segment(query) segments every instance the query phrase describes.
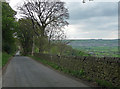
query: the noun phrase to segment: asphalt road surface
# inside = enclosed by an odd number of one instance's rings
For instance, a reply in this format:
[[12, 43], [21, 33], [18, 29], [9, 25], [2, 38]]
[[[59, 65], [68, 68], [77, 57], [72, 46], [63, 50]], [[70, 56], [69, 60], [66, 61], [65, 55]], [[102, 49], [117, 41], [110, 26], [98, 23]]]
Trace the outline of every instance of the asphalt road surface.
[[4, 74], [3, 75], [3, 82], [2, 86], [5, 87], [88, 87], [88, 86], [79, 81], [76, 80], [70, 77], [64, 75], [55, 71], [54, 70], [43, 65], [28, 57], [21, 56], [17, 56], [13, 58], [8, 65], [6, 70]]

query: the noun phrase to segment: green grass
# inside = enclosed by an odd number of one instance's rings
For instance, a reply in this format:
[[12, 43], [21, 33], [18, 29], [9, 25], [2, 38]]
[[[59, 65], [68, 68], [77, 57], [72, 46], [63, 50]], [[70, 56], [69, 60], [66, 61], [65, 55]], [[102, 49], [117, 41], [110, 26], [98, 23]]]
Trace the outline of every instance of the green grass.
[[96, 81], [98, 85], [108, 89], [119, 89], [119, 87], [115, 87], [112, 85], [113, 84], [104, 80], [99, 80], [97, 79]]
[[56, 64], [52, 62], [42, 59], [39, 58], [34, 56], [28, 56], [30, 57], [41, 62], [41, 63], [46, 64], [57, 70], [59, 70], [65, 73], [72, 75], [76, 77], [80, 77], [79, 78], [84, 76], [85, 75], [85, 71], [82, 69], [78, 71], [79, 70], [73, 70], [67, 69], [61, 66], [59, 66]]
[[2, 67], [5, 66], [5, 65], [8, 61], [10, 57], [11, 57], [13, 56], [4, 52], [2, 54]]
[[60, 69], [60, 68], [57, 64], [50, 62], [46, 60], [44, 60], [34, 56], [28, 56], [30, 57], [41, 62], [41, 63], [46, 64], [54, 68], [55, 69]]

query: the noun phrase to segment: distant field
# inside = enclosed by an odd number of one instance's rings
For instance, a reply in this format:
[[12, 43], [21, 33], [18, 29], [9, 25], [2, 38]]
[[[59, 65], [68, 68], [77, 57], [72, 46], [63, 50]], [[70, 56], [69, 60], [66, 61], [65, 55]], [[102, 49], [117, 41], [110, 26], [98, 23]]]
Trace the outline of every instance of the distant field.
[[75, 49], [83, 51], [90, 54], [94, 56], [103, 57], [103, 56], [108, 57], [106, 56], [113, 57], [120, 57], [118, 50], [118, 40], [117, 39], [115, 40], [100, 40], [102, 39], [96, 40], [93, 39], [89, 40], [68, 40], [70, 41], [69, 45], [73, 47]]

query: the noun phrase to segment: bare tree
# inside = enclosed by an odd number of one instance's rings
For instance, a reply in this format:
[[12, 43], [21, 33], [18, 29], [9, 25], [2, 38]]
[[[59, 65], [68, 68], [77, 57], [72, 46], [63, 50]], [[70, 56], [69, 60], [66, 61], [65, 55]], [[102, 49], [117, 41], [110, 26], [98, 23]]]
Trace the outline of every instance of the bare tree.
[[[65, 8], [64, 4], [65, 4], [64, 2], [60, 2], [59, 0], [57, 2], [54, 0], [29, 0], [26, 2], [24, 2], [23, 6], [22, 6], [18, 8], [21, 12], [19, 13], [24, 14], [24, 17], [28, 17], [32, 20], [33, 26], [33, 28], [37, 27], [34, 25], [38, 25], [38, 26], [41, 31], [41, 36], [43, 36], [44, 37], [46, 33], [45, 34], [45, 30], [48, 25], [53, 25], [51, 26], [59, 25], [64, 26], [68, 24], [68, 22], [64, 19], [68, 19], [69, 16], [68, 9]], [[37, 34], [36, 30], [35, 32], [38, 36], [40, 34]]]
[[[46, 39], [47, 34], [45, 30], [46, 30], [47, 27], [53, 26], [56, 27], [54, 26], [65, 27], [63, 26], [68, 25], [68, 22], [65, 20], [69, 18], [69, 16], [68, 9], [64, 6], [65, 4], [64, 2], [60, 2], [60, 0], [57, 0], [57, 3], [56, 0], [26, 0], [28, 1], [24, 2], [23, 6], [18, 7], [19, 11], [20, 10], [19, 14], [20, 12], [24, 18], [30, 18], [32, 22], [34, 31], [37, 35], [38, 36], [39, 36], [44, 39], [45, 37]], [[35, 29], [39, 29], [40, 34], [37, 32], [39, 31]], [[40, 42], [43, 43], [45, 42]]]
[[58, 64], [60, 67], [60, 62], [62, 58], [62, 56], [64, 52], [66, 49], [66, 47], [69, 42], [69, 41], [66, 40], [66, 36], [63, 30], [60, 30], [60, 33], [58, 30], [57, 34], [55, 34], [54, 38], [56, 42], [59, 49], [58, 48], [59, 52], [58, 57], [59, 57], [58, 60]]
[[64, 31], [61, 26], [51, 26], [47, 27], [46, 31], [48, 38], [49, 44], [50, 46], [50, 42], [53, 40], [58, 40], [64, 38], [65, 38], [65, 34]]

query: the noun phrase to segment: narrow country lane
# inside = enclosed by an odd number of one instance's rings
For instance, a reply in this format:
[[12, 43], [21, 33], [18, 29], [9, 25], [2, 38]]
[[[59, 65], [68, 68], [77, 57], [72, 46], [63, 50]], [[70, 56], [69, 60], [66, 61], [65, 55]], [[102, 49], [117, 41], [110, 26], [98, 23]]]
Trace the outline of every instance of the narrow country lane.
[[15, 56], [10, 62], [3, 76], [3, 87], [88, 87], [88, 86], [78, 81], [71, 78], [65, 76], [45, 66], [28, 57], [20, 56]]

